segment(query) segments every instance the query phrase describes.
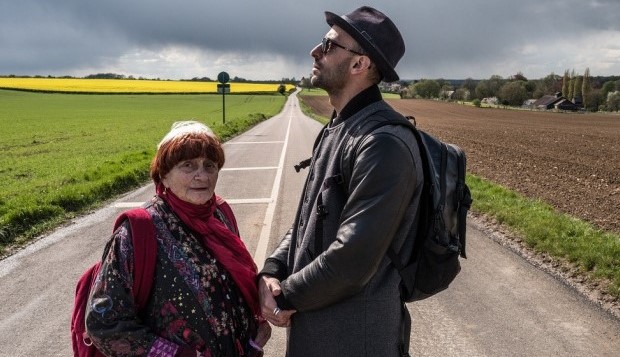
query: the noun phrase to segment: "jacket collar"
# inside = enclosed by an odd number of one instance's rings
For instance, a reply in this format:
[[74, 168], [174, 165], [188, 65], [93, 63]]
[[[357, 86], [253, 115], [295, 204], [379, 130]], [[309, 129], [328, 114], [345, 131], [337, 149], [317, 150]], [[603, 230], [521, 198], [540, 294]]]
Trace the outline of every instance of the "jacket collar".
[[350, 100], [345, 106], [337, 117], [335, 110], [332, 114], [332, 121], [329, 126], [333, 126], [336, 125], [349, 118], [367, 106], [378, 101], [382, 100], [381, 93], [377, 85], [373, 85], [362, 91]]

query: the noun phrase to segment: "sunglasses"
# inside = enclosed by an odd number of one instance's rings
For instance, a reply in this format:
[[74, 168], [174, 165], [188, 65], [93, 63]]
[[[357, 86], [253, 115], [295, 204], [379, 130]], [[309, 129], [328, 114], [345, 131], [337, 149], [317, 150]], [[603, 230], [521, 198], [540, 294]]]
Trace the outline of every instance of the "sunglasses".
[[323, 38], [321, 42], [321, 50], [323, 54], [327, 54], [332, 48], [332, 46], [335, 46], [355, 54], [362, 56], [366, 54], [347, 48], [339, 44], [333, 40], [328, 38]]

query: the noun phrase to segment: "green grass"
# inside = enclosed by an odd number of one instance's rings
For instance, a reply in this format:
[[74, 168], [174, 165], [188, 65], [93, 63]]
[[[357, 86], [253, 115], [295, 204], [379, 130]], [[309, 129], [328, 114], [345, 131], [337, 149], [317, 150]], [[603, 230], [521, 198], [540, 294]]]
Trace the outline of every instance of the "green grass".
[[0, 90], [0, 152], [0, 180], [4, 183], [0, 188], [0, 253], [9, 246], [22, 243], [76, 214], [118, 194], [144, 183], [148, 180], [148, 166], [158, 143], [174, 121], [195, 119], [206, 123], [224, 140], [279, 112], [287, 98], [280, 95], [226, 95], [226, 123], [222, 124], [222, 95], [81, 95], [47, 94]]
[[500, 223], [508, 227], [519, 235], [528, 246], [539, 252], [545, 252], [552, 256], [566, 260], [572, 263], [584, 273], [595, 279], [601, 279], [611, 282], [607, 288], [608, 292], [616, 298], [620, 298], [620, 235], [602, 231], [595, 228], [586, 222], [558, 212], [551, 206], [541, 201], [526, 198], [508, 189], [472, 175], [468, 175], [467, 182], [471, 190], [474, 201], [472, 210], [493, 217]]

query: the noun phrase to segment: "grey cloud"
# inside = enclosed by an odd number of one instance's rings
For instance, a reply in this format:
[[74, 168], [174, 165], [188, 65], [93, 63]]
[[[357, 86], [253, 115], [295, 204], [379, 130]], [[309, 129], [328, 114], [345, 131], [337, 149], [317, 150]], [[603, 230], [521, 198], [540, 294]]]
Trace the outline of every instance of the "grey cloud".
[[[328, 29], [322, 11], [346, 13], [360, 5], [357, 1], [325, 1], [298, 2], [281, 0], [244, 1], [237, 0], [219, 1], [196, 0], [166, 1], [157, 0], [109, 1], [71, 0], [50, 1], [42, 0], [20, 0], [0, 3], [0, 48], [4, 49], [0, 61], [0, 74], [20, 71], [25, 74], [37, 72], [106, 67], [120, 56], [136, 48], [156, 50], [170, 46], [182, 46], [210, 51], [229, 51], [240, 54], [285, 56], [293, 63], [310, 69], [311, 59], [308, 53]], [[616, 0], [514, 0], [428, 1], [410, 1], [368, 1], [369, 5], [374, 6], [388, 14], [400, 28], [408, 50], [397, 68], [403, 78], [443, 76], [490, 76], [485, 70], [512, 59], [524, 46], [535, 45], [543, 52], [546, 44], [565, 39], [578, 39], [597, 31], [618, 31], [620, 25], [616, 18], [620, 11], [620, 3]], [[509, 68], [505, 74], [515, 73], [522, 68]]]

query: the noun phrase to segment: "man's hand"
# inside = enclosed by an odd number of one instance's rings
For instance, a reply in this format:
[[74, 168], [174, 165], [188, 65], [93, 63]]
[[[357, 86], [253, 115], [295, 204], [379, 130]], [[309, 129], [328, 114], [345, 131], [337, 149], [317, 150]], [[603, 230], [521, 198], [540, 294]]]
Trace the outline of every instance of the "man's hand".
[[274, 296], [277, 296], [281, 294], [280, 282], [275, 278], [264, 275], [260, 277], [258, 284], [259, 300], [263, 317], [272, 324], [279, 327], [286, 327], [290, 326], [290, 318], [297, 310], [280, 310], [277, 306]]

